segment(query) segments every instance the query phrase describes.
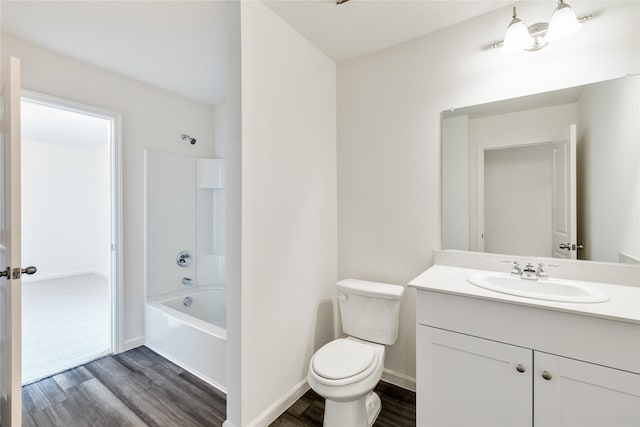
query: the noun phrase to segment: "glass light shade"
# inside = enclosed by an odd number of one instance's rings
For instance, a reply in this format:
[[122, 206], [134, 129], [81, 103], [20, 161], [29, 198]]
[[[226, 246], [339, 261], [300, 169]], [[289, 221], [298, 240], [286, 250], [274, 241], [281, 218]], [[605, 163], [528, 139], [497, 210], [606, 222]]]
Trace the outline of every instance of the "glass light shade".
[[579, 23], [575, 14], [570, 6], [561, 1], [559, 3], [550, 20], [548, 30], [545, 36], [545, 40], [548, 42], [555, 42], [567, 39], [573, 36], [579, 32], [581, 28], [581, 24]]
[[506, 31], [502, 48], [502, 51], [506, 53], [511, 53], [524, 50], [534, 44], [534, 40], [530, 35], [527, 26], [519, 19], [514, 17]]

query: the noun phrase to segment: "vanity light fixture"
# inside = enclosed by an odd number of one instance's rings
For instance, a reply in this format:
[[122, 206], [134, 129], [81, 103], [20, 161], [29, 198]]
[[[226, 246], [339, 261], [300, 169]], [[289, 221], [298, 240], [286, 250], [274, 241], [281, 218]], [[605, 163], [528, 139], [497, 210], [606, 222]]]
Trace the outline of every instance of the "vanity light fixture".
[[495, 48], [502, 47], [503, 52], [508, 53], [518, 52], [523, 50], [532, 51], [539, 50], [551, 42], [557, 42], [571, 37], [579, 32], [582, 23], [591, 19], [593, 15], [588, 15], [577, 18], [574, 12], [569, 5], [562, 0], [558, 0], [558, 4], [551, 17], [549, 23], [539, 22], [527, 27], [522, 20], [517, 17], [516, 11], [516, 7], [513, 7], [513, 16], [505, 34], [504, 41], [491, 44], [488, 48]]

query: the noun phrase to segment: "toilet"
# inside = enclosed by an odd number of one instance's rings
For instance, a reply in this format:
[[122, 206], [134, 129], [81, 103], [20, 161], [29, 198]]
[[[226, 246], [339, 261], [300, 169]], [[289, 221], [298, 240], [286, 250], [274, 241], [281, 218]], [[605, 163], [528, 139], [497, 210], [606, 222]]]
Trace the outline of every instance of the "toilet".
[[381, 378], [384, 366], [385, 346], [394, 344], [397, 338], [400, 301], [404, 290], [402, 286], [352, 279], [346, 279], [336, 283], [343, 332], [349, 337], [334, 340], [321, 347], [311, 358], [308, 374], [308, 381], [311, 388], [325, 399], [324, 427], [367, 427], [373, 424], [381, 409], [381, 402], [379, 397], [373, 390]]

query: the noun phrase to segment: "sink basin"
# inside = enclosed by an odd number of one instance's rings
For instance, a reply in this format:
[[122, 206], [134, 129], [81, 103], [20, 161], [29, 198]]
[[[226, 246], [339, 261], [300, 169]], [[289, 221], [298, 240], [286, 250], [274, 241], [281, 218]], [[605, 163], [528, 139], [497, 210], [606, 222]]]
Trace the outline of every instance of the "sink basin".
[[609, 296], [594, 288], [589, 286], [588, 282], [584, 282], [560, 279], [549, 279], [529, 280], [514, 276], [507, 273], [487, 272], [489, 273], [478, 273], [467, 277], [467, 281], [476, 286], [493, 291], [518, 296], [542, 300], [577, 303], [594, 303], [605, 302], [609, 300]]

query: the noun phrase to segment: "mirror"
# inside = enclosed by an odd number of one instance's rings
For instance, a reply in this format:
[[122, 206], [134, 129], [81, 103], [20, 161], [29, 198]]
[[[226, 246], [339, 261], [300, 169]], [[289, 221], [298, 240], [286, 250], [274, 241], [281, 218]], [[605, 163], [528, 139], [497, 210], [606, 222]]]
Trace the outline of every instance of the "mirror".
[[442, 249], [455, 249], [528, 256], [555, 257], [640, 264], [640, 74], [587, 85], [442, 112]]

